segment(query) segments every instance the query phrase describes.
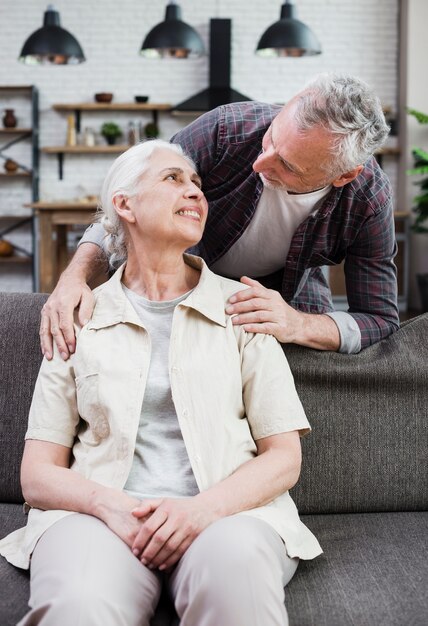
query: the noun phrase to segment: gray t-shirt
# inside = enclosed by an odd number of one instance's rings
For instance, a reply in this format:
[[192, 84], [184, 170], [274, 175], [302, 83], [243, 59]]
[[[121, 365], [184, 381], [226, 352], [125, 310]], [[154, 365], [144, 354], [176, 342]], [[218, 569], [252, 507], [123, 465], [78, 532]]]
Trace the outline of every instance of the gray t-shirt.
[[124, 490], [131, 495], [140, 499], [150, 497], [186, 497], [195, 495], [199, 492], [182, 435], [172, 398], [169, 374], [169, 346], [173, 314], [176, 305], [187, 297], [190, 292], [170, 301], [150, 301], [130, 290], [122, 285], [125, 294], [137, 312], [149, 335], [151, 343], [151, 358], [137, 436], [133, 462]]

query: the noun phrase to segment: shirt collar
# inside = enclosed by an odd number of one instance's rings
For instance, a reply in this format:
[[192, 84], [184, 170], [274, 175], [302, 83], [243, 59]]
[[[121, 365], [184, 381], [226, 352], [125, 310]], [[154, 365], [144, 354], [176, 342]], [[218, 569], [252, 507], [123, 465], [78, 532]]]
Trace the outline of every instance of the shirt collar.
[[[97, 288], [94, 292], [96, 299], [96, 304], [92, 318], [87, 325], [88, 329], [96, 330], [120, 323], [128, 323], [143, 327], [142, 321], [122, 290], [121, 280], [126, 264], [122, 264], [107, 283]], [[178, 305], [194, 309], [210, 320], [224, 327], [226, 326], [225, 302], [225, 296], [222, 290], [219, 277], [209, 270], [204, 261], [199, 257], [188, 254], [184, 254], [185, 263], [194, 268], [201, 271], [200, 279], [198, 284], [189, 296]]]

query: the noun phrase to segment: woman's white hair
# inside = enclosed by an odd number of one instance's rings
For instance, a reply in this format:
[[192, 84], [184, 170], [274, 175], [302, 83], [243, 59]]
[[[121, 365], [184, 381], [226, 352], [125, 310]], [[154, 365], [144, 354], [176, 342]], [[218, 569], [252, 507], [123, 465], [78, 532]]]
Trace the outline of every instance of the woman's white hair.
[[113, 200], [118, 195], [129, 197], [135, 196], [138, 191], [138, 185], [143, 174], [148, 168], [150, 159], [154, 152], [160, 149], [172, 151], [186, 159], [192, 168], [196, 169], [194, 162], [184, 154], [181, 146], [161, 140], [151, 140], [136, 145], [130, 148], [115, 160], [111, 166], [105, 178], [101, 192], [101, 200], [97, 216], [99, 221], [103, 226], [107, 234], [104, 240], [103, 247], [109, 258], [110, 267], [115, 268], [127, 259], [127, 242], [126, 231], [114, 207]]
[[317, 126], [322, 126], [335, 136], [332, 147], [333, 160], [327, 164], [328, 173], [334, 177], [349, 171], [362, 164], [384, 143], [389, 131], [379, 99], [365, 82], [355, 77], [336, 74], [320, 74], [307, 84], [303, 91], [297, 97], [296, 122], [300, 130], [304, 131]]

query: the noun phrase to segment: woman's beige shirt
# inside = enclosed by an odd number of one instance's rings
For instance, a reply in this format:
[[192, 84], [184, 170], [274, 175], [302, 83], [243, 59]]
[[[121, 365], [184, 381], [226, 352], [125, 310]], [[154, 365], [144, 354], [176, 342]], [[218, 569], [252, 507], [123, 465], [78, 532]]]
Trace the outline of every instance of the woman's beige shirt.
[[[279, 433], [297, 430], [308, 433], [310, 427], [296, 392], [292, 375], [281, 347], [271, 335], [245, 333], [241, 327], [232, 325], [230, 316], [225, 314], [225, 304], [230, 295], [243, 288], [242, 284], [214, 275], [199, 257], [185, 255], [186, 263], [202, 270], [200, 280], [193, 292], [174, 310], [169, 353], [169, 371], [173, 401], [192, 468], [200, 491], [205, 490], [227, 477], [241, 465], [256, 455], [255, 440]], [[72, 469], [101, 484], [119, 489], [124, 487], [131, 467], [150, 360], [151, 346], [150, 337], [121, 287], [122, 266], [107, 283], [95, 290], [96, 304], [91, 321], [80, 330], [75, 354], [65, 363], [57, 353], [51, 361], [43, 361], [36, 384], [26, 438], [47, 441], [73, 448]], [[268, 505], [240, 513], [266, 520], [284, 540], [288, 556], [311, 559], [322, 552], [316, 539], [300, 520], [295, 506], [287, 491]], [[16, 531], [0, 541], [0, 551], [13, 565], [28, 569], [31, 552], [42, 533], [53, 523], [70, 512], [56, 510], [46, 511], [31, 509], [26, 527]]]

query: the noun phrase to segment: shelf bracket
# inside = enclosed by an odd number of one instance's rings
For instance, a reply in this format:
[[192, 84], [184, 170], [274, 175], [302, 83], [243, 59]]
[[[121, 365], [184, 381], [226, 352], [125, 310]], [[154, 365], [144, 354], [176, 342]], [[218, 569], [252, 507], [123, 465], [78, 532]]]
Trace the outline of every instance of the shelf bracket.
[[[17, 221], [8, 227], [0, 231], [0, 238], [2, 238], [9, 233], [32, 221], [33, 217], [28, 217], [30, 218], [25, 218]], [[31, 256], [31, 254], [25, 251], [24, 252], [29, 256]], [[23, 251], [23, 248], [19, 250]]]
[[60, 180], [64, 179], [63, 178], [63, 172], [64, 154], [59, 152], [57, 153], [58, 163], [58, 175]]
[[81, 129], [81, 111], [77, 109], [74, 112], [75, 117], [75, 121], [76, 133], [80, 133]]
[[31, 133], [22, 133], [24, 134], [20, 135], [14, 139], [0, 146], [0, 151], [3, 152], [11, 147], [16, 144], [24, 140], [29, 137], [31, 137]]
[[[18, 166], [18, 167], [29, 174], [32, 174], [32, 170], [30, 169], [26, 166], [22, 164], [18, 161], [15, 159], [10, 159], [13, 160]], [[4, 160], [5, 161], [7, 161], [11, 158], [3, 154], [3, 150], [1, 148], [0, 150], [0, 158]]]

